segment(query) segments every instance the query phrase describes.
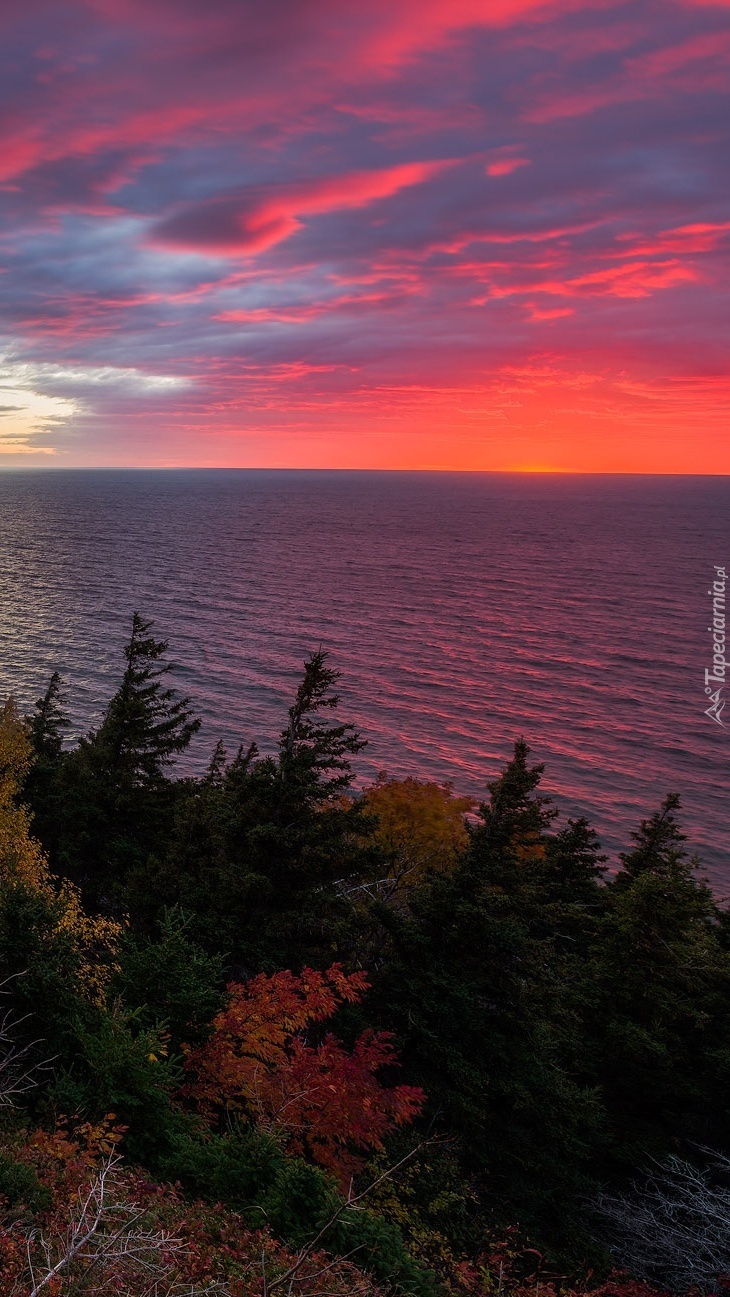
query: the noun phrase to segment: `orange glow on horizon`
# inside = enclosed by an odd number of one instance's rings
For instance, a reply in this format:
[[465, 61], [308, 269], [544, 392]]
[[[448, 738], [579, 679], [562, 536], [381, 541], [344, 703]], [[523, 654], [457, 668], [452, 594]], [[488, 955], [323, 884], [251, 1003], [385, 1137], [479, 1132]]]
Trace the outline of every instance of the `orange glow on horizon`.
[[248, 6], [244, 26], [237, 6], [137, 0], [68, 0], [48, 8], [41, 45], [31, 27], [0, 7], [0, 33], [15, 77], [7, 89], [7, 136], [0, 166], [3, 224], [0, 464], [78, 466], [359, 468], [538, 473], [730, 474], [727, 308], [730, 224], [725, 188], [730, 54], [730, 0], [636, 0], [629, 10], [618, 0], [391, 0], [337, 9], [319, 0], [298, 7], [294, 32], [271, 6]]

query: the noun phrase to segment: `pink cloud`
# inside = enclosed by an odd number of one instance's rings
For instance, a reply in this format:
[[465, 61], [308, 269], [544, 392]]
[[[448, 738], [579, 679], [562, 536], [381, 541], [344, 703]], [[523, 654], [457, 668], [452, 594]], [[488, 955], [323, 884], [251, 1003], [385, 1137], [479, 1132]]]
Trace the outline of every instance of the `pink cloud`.
[[[603, 363], [661, 385], [661, 375], [725, 361], [724, 242], [730, 234], [722, 205], [722, 128], [716, 90], [726, 77], [730, 45], [719, 5], [576, 0], [379, 0], [357, 7], [326, 0], [282, 0], [274, 7], [241, 0], [68, 0], [57, 17], [46, 0], [25, 0], [22, 22], [0, 10], [0, 32], [14, 72], [0, 91], [7, 140], [0, 161], [3, 264], [0, 285], [7, 330], [25, 356], [91, 370], [83, 407], [97, 423], [77, 424], [68, 446], [133, 441], [142, 459], [152, 453], [134, 430], [164, 441], [160, 414], [147, 390], [106, 393], [93, 379], [94, 368], [112, 363], [136, 371], [156, 356], [161, 374], [183, 374], [191, 383], [164, 395], [171, 449], [185, 441], [192, 462], [209, 453], [211, 435], [221, 419], [220, 462], [250, 453], [244, 436], [259, 410], [262, 462], [299, 460], [286, 437], [302, 439], [302, 455], [343, 462], [380, 426], [383, 440], [373, 462], [419, 463], [424, 428], [445, 441], [437, 459], [448, 463], [463, 423], [462, 467], [475, 466], [483, 441], [478, 404], [501, 412], [499, 388], [481, 391], [481, 379], [542, 351], [563, 359], [549, 396], [556, 426], [575, 416], [575, 446], [583, 450], [586, 424], [570, 374], [597, 373]], [[530, 387], [532, 427], [544, 427], [546, 388], [532, 369], [505, 399], [511, 411]], [[644, 400], [640, 386], [622, 390], [614, 428], [629, 427], [626, 411]], [[307, 448], [331, 419], [327, 454]], [[428, 156], [461, 162], [403, 161]], [[593, 427], [608, 417], [597, 405]]]
[[531, 160], [523, 157], [506, 157], [501, 159], [497, 159], [487, 164], [486, 169], [486, 173], [492, 177], [496, 177], [508, 175], [525, 166], [531, 165]]
[[569, 316], [574, 314], [574, 309], [569, 307], [560, 308], [544, 309], [539, 308], [530, 302], [528, 305], [529, 318], [534, 321], [549, 321]]
[[4, 138], [2, 151], [0, 155], [0, 181], [5, 182], [14, 179], [38, 163], [43, 158], [43, 147], [42, 143], [35, 134], [19, 135], [9, 135]]
[[593, 220], [537, 229], [514, 229], [498, 228], [487, 230], [463, 231], [447, 242], [432, 245], [428, 249], [429, 254], [440, 252], [451, 254], [456, 254], [477, 243], [514, 244], [518, 243], [539, 244], [564, 239], [574, 235], [588, 232], [606, 223], [606, 220]]
[[697, 281], [698, 275], [693, 269], [676, 260], [661, 262], [639, 261], [611, 267], [564, 279], [550, 279], [494, 285], [489, 294], [494, 298], [537, 293], [561, 296], [607, 295], [625, 298], [639, 298], [651, 296], [655, 291]]
[[730, 55], [730, 33], [712, 32], [699, 35], [637, 57], [626, 59], [620, 72], [586, 89], [552, 91], [538, 96], [535, 103], [524, 111], [524, 120], [537, 124], [546, 124], [561, 118], [585, 116], [608, 106], [632, 102], [654, 96], [661, 91], [678, 90], [704, 92], [711, 88], [721, 91], [727, 90], [727, 66]]
[[[644, 256], [661, 255], [667, 252], [681, 252], [688, 255], [712, 252], [722, 245], [730, 236], [730, 221], [714, 223], [699, 222], [676, 227], [661, 231], [651, 240], [632, 244], [632, 255]], [[634, 240], [637, 235], [620, 235], [619, 239]], [[625, 255], [623, 250], [614, 255], [621, 256]]]
[[283, 305], [272, 307], [232, 309], [221, 310], [213, 314], [212, 318], [224, 323], [256, 325], [270, 323], [298, 324], [327, 314], [352, 308], [374, 308], [402, 302], [404, 297], [418, 291], [412, 284], [405, 289], [395, 292], [346, 293], [328, 299], [302, 304]]
[[443, 161], [407, 163], [385, 169], [354, 172], [280, 189], [247, 207], [244, 196], [188, 206], [157, 225], [152, 236], [154, 243], [217, 255], [251, 255], [274, 246], [294, 234], [303, 225], [300, 217], [362, 207], [430, 179], [451, 163]]
[[[375, 0], [345, 14], [341, 6], [328, 0], [300, 4], [284, 11], [304, 48], [310, 31], [316, 33], [317, 46], [348, 48], [348, 73], [366, 71], [388, 76], [418, 52], [442, 45], [451, 32], [471, 28], [504, 28], [515, 22], [538, 21], [581, 10], [610, 8], [612, 0], [490, 0], [488, 5], [482, 0]], [[220, 4], [215, 6], [167, 0], [86, 0], [87, 6], [106, 22], [129, 23], [182, 39], [226, 36], [234, 22], [246, 21], [252, 40], [277, 28], [281, 20], [263, 7]]]

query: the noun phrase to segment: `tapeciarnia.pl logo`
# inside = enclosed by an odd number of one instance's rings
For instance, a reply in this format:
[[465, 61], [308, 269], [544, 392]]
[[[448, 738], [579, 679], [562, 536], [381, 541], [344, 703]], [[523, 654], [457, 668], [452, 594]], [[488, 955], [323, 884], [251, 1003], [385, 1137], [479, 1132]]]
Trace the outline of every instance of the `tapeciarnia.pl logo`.
[[725, 589], [727, 580], [725, 567], [714, 565], [714, 579], [708, 593], [712, 598], [712, 624], [707, 628], [712, 636], [712, 670], [705, 669], [705, 694], [710, 698], [710, 705], [704, 713], [721, 726], [727, 728], [722, 718], [726, 700], [723, 696], [723, 690], [726, 684], [726, 672], [728, 664], [725, 657], [726, 639], [726, 602]]

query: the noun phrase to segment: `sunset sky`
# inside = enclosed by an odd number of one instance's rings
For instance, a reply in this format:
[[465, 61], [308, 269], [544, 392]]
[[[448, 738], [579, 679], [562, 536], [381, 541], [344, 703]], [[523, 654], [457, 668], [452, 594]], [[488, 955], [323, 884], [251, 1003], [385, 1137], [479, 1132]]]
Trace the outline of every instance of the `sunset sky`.
[[6, 0], [0, 11], [2, 149], [0, 155], [0, 465], [288, 466], [729, 473], [728, 332], [730, 0], [555, 0]]

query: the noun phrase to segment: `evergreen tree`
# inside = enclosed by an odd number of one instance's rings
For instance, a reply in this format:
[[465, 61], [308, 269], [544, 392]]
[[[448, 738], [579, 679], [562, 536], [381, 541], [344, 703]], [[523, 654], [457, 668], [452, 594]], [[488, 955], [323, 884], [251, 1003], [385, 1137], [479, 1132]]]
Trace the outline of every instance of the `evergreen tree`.
[[109, 703], [98, 731], [91, 731], [64, 762], [62, 787], [63, 803], [58, 862], [65, 873], [80, 882], [89, 901], [106, 909], [124, 902], [134, 871], [145, 873], [150, 856], [161, 855], [168, 847], [177, 789], [169, 774], [174, 758], [186, 748], [202, 722], [193, 715], [189, 700], [165, 683], [174, 666], [164, 659], [169, 643], [150, 634], [151, 625], [134, 612], [130, 640], [124, 648], [125, 668], [120, 686]]
[[25, 718], [33, 754], [33, 760], [26, 779], [24, 793], [34, 817], [34, 831], [43, 843], [52, 861], [56, 861], [58, 848], [58, 829], [61, 815], [59, 781], [64, 758], [63, 743], [70, 721], [65, 709], [66, 698], [60, 673], [54, 670], [44, 694], [36, 701], [33, 713]]
[[26, 718], [29, 728], [29, 734], [37, 762], [43, 758], [50, 760], [58, 758], [62, 751], [64, 732], [69, 726], [69, 718], [65, 710], [66, 697], [63, 688], [61, 677], [59, 671], [53, 671], [45, 694], [36, 701], [33, 714]]
[[174, 667], [164, 660], [169, 641], [155, 639], [150, 633], [152, 622], [144, 622], [136, 611], [133, 615], [131, 637], [124, 649], [126, 667], [120, 687], [110, 702], [99, 730], [89, 736], [88, 744], [100, 766], [121, 788], [160, 787], [175, 756], [184, 750], [200, 727], [201, 721], [193, 715], [189, 697], [179, 697], [175, 689], [164, 686], [164, 678]]
[[[394, 956], [377, 989], [382, 1024], [396, 1026], [405, 1064], [432, 1100], [432, 1120], [459, 1140], [465, 1173], [476, 1179], [493, 1214], [558, 1236], [568, 1218], [568, 1199], [587, 1185], [586, 1168], [600, 1131], [601, 1109], [591, 1085], [572, 1073], [576, 1044], [565, 1036], [577, 1030], [574, 986], [582, 980], [579, 955], [572, 955], [570, 941], [558, 947], [549, 907], [555, 904], [556, 851], [549, 832], [555, 813], [538, 789], [542, 767], [528, 765], [528, 745], [519, 740], [512, 761], [494, 784], [462, 860], [449, 875], [434, 875], [412, 898], [412, 919], [392, 917]], [[594, 874], [597, 862], [589, 852], [588, 873]], [[563, 899], [557, 912], [562, 920], [568, 907]]]
[[612, 1123], [611, 1165], [616, 1169], [631, 1167], [674, 1146], [677, 1136], [722, 1144], [730, 1134], [727, 1100], [730, 1064], [723, 1037], [730, 999], [730, 961], [719, 940], [719, 916], [710, 889], [697, 875], [697, 862], [688, 856], [677, 817], [679, 796], [669, 795], [660, 810], [645, 821], [633, 835], [635, 847], [621, 856], [622, 867], [606, 889], [607, 910], [601, 942], [594, 953], [593, 974], [599, 995], [592, 1029], [597, 1055], [597, 1071]]
[[546, 850], [545, 834], [558, 813], [551, 805], [551, 799], [536, 792], [544, 770], [544, 764], [528, 765], [529, 747], [522, 737], [515, 744], [513, 757], [497, 781], [488, 785], [489, 801], [480, 806], [481, 824], [476, 831], [476, 840], [484, 847], [488, 848], [495, 859], [499, 854], [506, 863], [519, 861], [523, 864], [531, 859], [543, 859]]
[[325, 717], [339, 706], [340, 697], [333, 691], [341, 674], [326, 665], [327, 654], [320, 649], [304, 664], [304, 675], [289, 713], [288, 725], [280, 737], [277, 770], [278, 793], [277, 804], [277, 819], [285, 824], [291, 812], [300, 815], [304, 807], [316, 811], [333, 805], [350, 786], [352, 777], [350, 758], [366, 746], [351, 723], [328, 724]]
[[350, 758], [365, 745], [351, 724], [327, 721], [340, 703], [335, 687], [339, 674], [326, 665], [326, 655], [318, 651], [308, 660], [275, 757], [260, 757], [255, 746], [245, 749], [226, 767], [218, 750], [205, 780], [181, 806], [174, 845], [165, 874], [173, 883], [174, 897], [186, 911], [196, 914], [195, 934], [209, 949], [227, 952], [238, 977], [252, 971], [310, 964], [322, 966], [352, 954], [354, 910], [348, 892], [363, 877], [371, 874], [380, 855], [367, 836], [368, 823], [361, 807], [346, 795], [353, 777]]

